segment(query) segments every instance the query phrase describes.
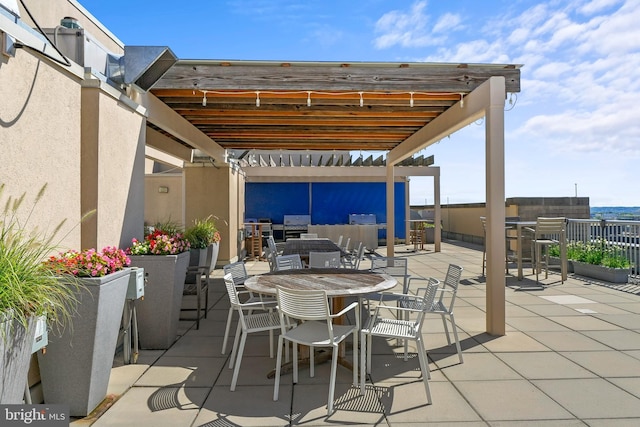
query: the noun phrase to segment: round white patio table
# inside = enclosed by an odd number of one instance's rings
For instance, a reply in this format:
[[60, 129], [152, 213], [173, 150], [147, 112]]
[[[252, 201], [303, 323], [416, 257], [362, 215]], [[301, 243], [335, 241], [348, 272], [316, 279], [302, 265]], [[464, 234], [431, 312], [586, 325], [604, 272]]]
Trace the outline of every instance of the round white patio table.
[[[348, 296], [359, 296], [389, 290], [396, 286], [398, 282], [395, 278], [386, 274], [375, 273], [365, 270], [356, 270], [340, 268], [325, 269], [321, 268], [306, 268], [302, 269], [279, 271], [249, 277], [243, 285], [250, 291], [264, 294], [275, 295], [277, 285], [287, 289], [304, 290], [325, 290], [328, 297], [333, 298], [333, 311], [338, 312], [344, 308], [344, 298]], [[344, 347], [340, 346], [339, 363], [344, 366], [352, 369], [351, 363], [344, 357]], [[317, 364], [328, 358], [317, 358]], [[337, 319], [335, 323], [340, 323], [341, 319]], [[274, 370], [268, 376], [274, 375]]]

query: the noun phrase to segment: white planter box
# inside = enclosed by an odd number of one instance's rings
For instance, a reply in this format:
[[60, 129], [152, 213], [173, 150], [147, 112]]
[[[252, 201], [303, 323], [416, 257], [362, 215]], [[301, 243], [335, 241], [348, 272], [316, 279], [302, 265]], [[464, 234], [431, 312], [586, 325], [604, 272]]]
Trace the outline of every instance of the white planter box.
[[84, 286], [77, 290], [78, 306], [72, 318], [72, 324], [66, 326], [60, 337], [50, 333], [46, 354], [38, 353], [38, 357], [45, 403], [50, 404], [63, 404], [69, 406], [69, 416], [85, 417], [105, 399], [113, 362], [129, 280], [131, 273], [128, 268], [103, 277], [79, 279]]
[[140, 345], [141, 349], [167, 349], [176, 341], [183, 292], [186, 273], [189, 263], [190, 255], [188, 251], [177, 255], [134, 255], [130, 256], [132, 266], [144, 268], [147, 279], [144, 299], [138, 302], [136, 306]]
[[0, 321], [0, 361], [0, 404], [21, 404], [23, 400], [29, 367], [29, 364], [35, 332], [35, 318], [31, 318], [26, 329], [16, 321]]
[[629, 268], [626, 269], [610, 268], [599, 265], [596, 265], [573, 261], [574, 272], [579, 275], [593, 278], [612, 283], [627, 283], [630, 270]]

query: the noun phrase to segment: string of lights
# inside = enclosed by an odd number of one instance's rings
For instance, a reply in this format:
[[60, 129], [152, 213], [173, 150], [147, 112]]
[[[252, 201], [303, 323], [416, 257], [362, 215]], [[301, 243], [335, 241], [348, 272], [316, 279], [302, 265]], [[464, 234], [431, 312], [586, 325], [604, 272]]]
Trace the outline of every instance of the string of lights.
[[[311, 108], [312, 103], [312, 95], [326, 96], [337, 96], [335, 97], [359, 95], [359, 106], [362, 107], [365, 105], [365, 97], [368, 95], [382, 96], [387, 95], [391, 96], [408, 95], [409, 106], [414, 108], [415, 102], [414, 96], [453, 96], [455, 95], [460, 97], [460, 107], [464, 108], [464, 101], [465, 93], [420, 92], [413, 91], [407, 92], [387, 92], [383, 93], [379, 92], [355, 91], [345, 92], [304, 91], [237, 91], [229, 92], [225, 91], [203, 90], [197, 90], [203, 94], [202, 102], [202, 106], [207, 106], [207, 94], [218, 95], [226, 95], [230, 96], [256, 94], [255, 103], [256, 107], [260, 107], [261, 103], [260, 95], [288, 95], [307, 94], [306, 105]], [[192, 92], [195, 94], [195, 90]]]

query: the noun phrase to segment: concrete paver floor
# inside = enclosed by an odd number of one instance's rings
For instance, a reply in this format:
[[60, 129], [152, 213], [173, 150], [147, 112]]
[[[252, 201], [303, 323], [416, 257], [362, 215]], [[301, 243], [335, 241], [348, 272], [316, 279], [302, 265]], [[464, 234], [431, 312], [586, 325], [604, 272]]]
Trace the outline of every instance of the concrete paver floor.
[[[178, 341], [167, 351], [142, 351], [136, 365], [123, 365], [118, 354], [112, 371], [109, 393], [114, 395], [115, 403], [98, 417], [75, 420], [73, 425], [116, 426], [238, 426], [339, 425], [422, 426], [426, 424], [477, 426], [535, 425], [540, 426], [640, 426], [640, 295], [572, 275], [561, 285], [558, 273], [550, 274], [542, 289], [526, 288], [536, 279], [527, 268], [523, 282], [508, 275], [506, 294], [506, 336], [490, 336], [485, 331], [485, 281], [481, 275], [481, 248], [450, 241], [443, 243], [440, 254], [429, 250], [414, 253], [400, 245], [395, 255], [409, 257], [409, 272], [414, 276], [444, 278], [449, 262], [465, 267], [455, 312], [465, 361], [460, 365], [454, 345], [447, 345], [440, 316], [428, 317], [424, 329], [425, 342], [430, 362], [433, 405], [427, 405], [416, 354], [405, 363], [395, 340], [374, 339], [373, 367], [364, 395], [351, 385], [351, 373], [341, 366], [337, 371], [336, 412], [327, 418], [326, 409], [330, 364], [318, 365], [314, 379], [302, 368], [298, 384], [293, 385], [291, 373], [282, 376], [279, 401], [273, 402], [273, 381], [265, 374], [275, 367], [275, 359], [269, 359], [267, 333], [249, 335], [236, 391], [229, 392], [232, 371], [228, 368], [229, 354], [220, 354], [228, 306], [228, 301], [222, 285], [220, 269], [214, 271], [208, 316], [196, 331], [194, 321], [181, 321]], [[247, 261], [250, 275], [268, 271], [267, 262]]]

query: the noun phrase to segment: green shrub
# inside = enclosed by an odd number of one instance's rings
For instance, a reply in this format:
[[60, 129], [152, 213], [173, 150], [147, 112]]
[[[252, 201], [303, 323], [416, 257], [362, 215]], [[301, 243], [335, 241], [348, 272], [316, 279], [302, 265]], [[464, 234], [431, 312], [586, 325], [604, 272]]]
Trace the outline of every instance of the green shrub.
[[215, 222], [212, 216], [210, 216], [204, 219], [196, 219], [191, 227], [187, 228], [185, 232], [185, 238], [190, 242], [191, 248], [198, 249], [202, 249], [206, 248], [211, 244], [220, 241], [220, 234], [217, 229]]
[[[56, 237], [66, 221], [64, 219], [50, 234], [29, 225], [29, 219], [45, 192], [46, 185], [41, 188], [31, 207], [24, 207], [25, 193], [19, 198], [7, 197], [0, 215], [0, 320], [15, 320], [26, 327], [30, 316], [47, 315], [49, 326], [60, 328], [68, 324], [77, 305], [75, 290], [80, 285], [72, 280], [62, 281], [57, 273], [45, 261], [58, 247]], [[5, 186], [0, 184], [0, 200]]]
[[[631, 264], [623, 249], [616, 247], [607, 247], [605, 239], [601, 239], [598, 243], [594, 243], [572, 242], [567, 245], [567, 259], [595, 265], [600, 265], [611, 268], [629, 268]], [[549, 256], [560, 257], [560, 252], [559, 245], [552, 245], [549, 249]]]

